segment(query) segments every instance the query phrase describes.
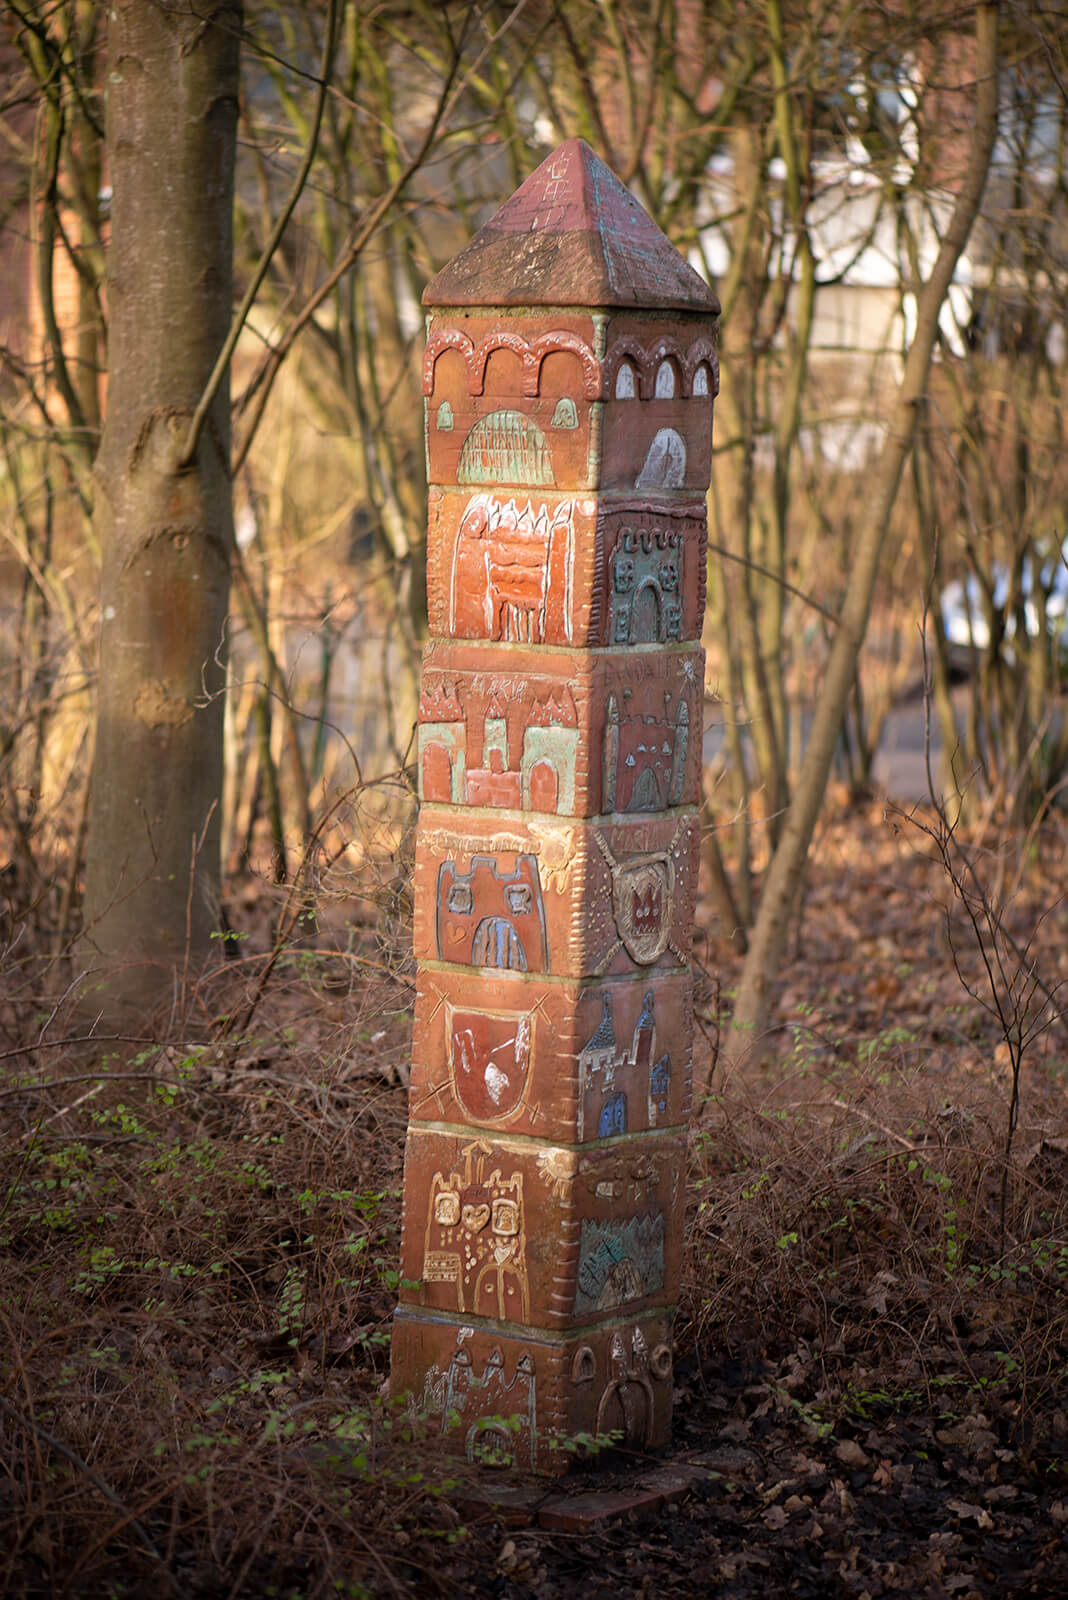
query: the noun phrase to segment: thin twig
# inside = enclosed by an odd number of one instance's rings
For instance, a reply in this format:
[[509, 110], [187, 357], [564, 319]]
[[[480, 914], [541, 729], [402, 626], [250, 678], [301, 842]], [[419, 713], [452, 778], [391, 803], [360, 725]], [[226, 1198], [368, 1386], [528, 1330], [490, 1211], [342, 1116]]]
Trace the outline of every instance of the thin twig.
[[104, 1035], [91, 1033], [86, 1035], [67, 1038], [46, 1040], [40, 1039], [22, 1046], [14, 1047], [0, 1053], [0, 1062], [19, 1056], [33, 1054], [40, 1050], [51, 1049], [60, 1049], [85, 1044], [97, 1044], [126, 1043], [150, 1046], [159, 1042], [148, 1037], [113, 1034]]
[[0, 1099], [38, 1091], [81, 1083], [109, 1083], [127, 1081], [148, 1081], [174, 1087], [188, 1086], [188, 1080], [161, 1076], [153, 1071], [137, 1073], [97, 1073], [25, 1083], [10, 1088], [0, 1089]]

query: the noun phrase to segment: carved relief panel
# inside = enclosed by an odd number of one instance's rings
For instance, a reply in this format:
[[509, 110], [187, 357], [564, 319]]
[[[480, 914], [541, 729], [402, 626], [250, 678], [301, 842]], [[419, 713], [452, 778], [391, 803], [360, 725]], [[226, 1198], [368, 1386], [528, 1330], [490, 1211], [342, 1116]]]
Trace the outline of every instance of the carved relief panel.
[[431, 632], [441, 637], [581, 647], [671, 644], [699, 639], [704, 616], [706, 512], [705, 502], [679, 497], [667, 503], [643, 496], [603, 502], [554, 492], [513, 494], [432, 490], [429, 497], [428, 608]]
[[680, 504], [670, 512], [638, 503], [619, 505], [613, 501], [602, 508], [598, 521], [597, 563], [591, 614], [592, 642], [605, 645], [664, 644], [699, 637], [704, 617], [706, 582], [706, 508]]
[[598, 480], [598, 463], [592, 453], [592, 406], [601, 396], [601, 366], [594, 349], [595, 331], [592, 316], [519, 314], [511, 316], [475, 314], [433, 317], [423, 362], [428, 474], [429, 483], [487, 489], [503, 486], [535, 490], [562, 485], [577, 490]]
[[715, 350], [701, 321], [658, 321], [654, 335], [648, 320], [623, 313], [610, 318], [606, 332], [607, 348], [603, 363], [605, 403], [600, 488], [605, 491], [671, 494], [687, 491], [706, 491], [710, 482], [713, 400], [718, 388], [718, 365]]
[[457, 963], [486, 970], [580, 978], [622, 975], [641, 969], [688, 968], [695, 905], [699, 825], [691, 809], [642, 821], [576, 822], [570, 826], [523, 816], [504, 820], [496, 830], [483, 813], [466, 813], [426, 806], [422, 814], [416, 849], [414, 951], [417, 961]]
[[552, 1337], [532, 1328], [519, 1335], [438, 1314], [437, 1318], [399, 1306], [394, 1329], [394, 1368], [421, 1374], [411, 1401], [416, 1424], [428, 1418], [431, 1429], [454, 1440], [472, 1465], [550, 1472], [564, 1471], [575, 1457], [560, 1446], [579, 1432], [613, 1436], [620, 1445], [639, 1451], [660, 1449], [669, 1439], [673, 1372], [671, 1315], [666, 1312], [644, 1313], [606, 1327], [590, 1326], [569, 1337]]
[[651, 653], [553, 655], [520, 649], [505, 656], [482, 645], [436, 641], [425, 649], [418, 740], [420, 798], [426, 801], [578, 816], [661, 811], [699, 799], [703, 697], [703, 655], [697, 645]]
[[464, 969], [423, 968], [418, 975], [411, 1088], [412, 1120], [480, 1126], [567, 1143], [584, 1143], [618, 1135], [685, 1125], [689, 1110], [692, 1012], [689, 974], [626, 978], [580, 984], [481, 973]]
[[565, 644], [581, 641], [591, 596], [574, 593], [583, 563], [589, 567], [593, 552], [595, 502], [549, 490], [534, 492], [476, 491], [430, 491], [427, 573], [431, 633], [447, 637], [495, 640], [504, 643]]
[[[401, 1290], [402, 1302], [451, 1313], [546, 1328], [589, 1323], [672, 1302], [677, 1296], [681, 1254], [684, 1137], [676, 1133], [651, 1134], [637, 1146], [629, 1141], [585, 1150], [413, 1126], [409, 1130], [405, 1164], [405, 1219], [401, 1272], [409, 1286]], [[413, 1196], [424, 1211], [420, 1222], [410, 1212]]]

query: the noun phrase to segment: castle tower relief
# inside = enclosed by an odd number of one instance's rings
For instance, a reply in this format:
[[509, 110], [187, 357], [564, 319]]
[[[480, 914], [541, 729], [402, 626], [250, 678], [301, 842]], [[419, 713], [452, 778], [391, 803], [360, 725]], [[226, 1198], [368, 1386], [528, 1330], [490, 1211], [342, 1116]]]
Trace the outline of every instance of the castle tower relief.
[[417, 751], [421, 803], [415, 879], [416, 1010], [404, 1198], [401, 1298], [393, 1329], [392, 1386], [471, 1458], [540, 1471], [562, 1470], [571, 1458], [562, 1444], [579, 1432], [610, 1433], [632, 1448], [661, 1447], [670, 1437], [672, 1326], [680, 1272], [692, 1034], [690, 955], [696, 890], [702, 709], [706, 513], [717, 368], [715, 296], [583, 141], [562, 144], [427, 288], [428, 334], [423, 370], [429, 486], [428, 593], [431, 639], [424, 653]]

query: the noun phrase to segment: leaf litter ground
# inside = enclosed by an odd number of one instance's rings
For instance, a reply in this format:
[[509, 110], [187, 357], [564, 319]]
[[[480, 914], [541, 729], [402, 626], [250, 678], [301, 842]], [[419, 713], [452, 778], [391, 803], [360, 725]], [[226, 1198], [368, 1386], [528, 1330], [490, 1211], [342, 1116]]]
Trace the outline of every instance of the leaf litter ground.
[[[1068, 976], [1068, 851], [1055, 828], [1026, 841], [941, 835], [937, 820], [870, 809], [837, 813], [821, 838], [785, 973], [772, 1056], [758, 1069], [724, 1070], [717, 1053], [739, 961], [705, 906], [698, 946], [698, 1035], [686, 1266], [678, 1318], [672, 1495], [600, 1526], [569, 1529], [540, 1522], [537, 1494], [629, 1493], [659, 1465], [611, 1452], [497, 1509], [467, 1468], [437, 1454], [427, 1426], [383, 1395], [394, 1292], [412, 988], [405, 952], [403, 853], [379, 892], [325, 894], [258, 992], [273, 913], [267, 889], [232, 896], [241, 957], [199, 990], [200, 1042], [62, 1044], [67, 1019], [46, 995], [47, 969], [19, 967], [3, 1003], [0, 1222], [0, 1588], [8, 1595], [352, 1595], [836, 1597], [1068, 1597], [1068, 1140], [1064, 1112], [1068, 1046], [1060, 987]], [[239, 1038], [217, 1019], [243, 1012], [250, 992], [257, 1009]], [[1020, 1096], [1010, 1139], [1014, 1067]]]

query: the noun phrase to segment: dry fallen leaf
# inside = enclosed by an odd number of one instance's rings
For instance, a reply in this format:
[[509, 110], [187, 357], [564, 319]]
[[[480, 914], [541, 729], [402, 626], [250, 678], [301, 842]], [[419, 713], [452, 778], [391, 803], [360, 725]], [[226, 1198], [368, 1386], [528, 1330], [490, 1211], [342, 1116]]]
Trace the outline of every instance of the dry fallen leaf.
[[989, 1512], [984, 1508], [959, 1499], [947, 1499], [946, 1504], [947, 1508], [955, 1512], [960, 1518], [974, 1518], [979, 1528], [984, 1529], [994, 1528], [994, 1521]]

